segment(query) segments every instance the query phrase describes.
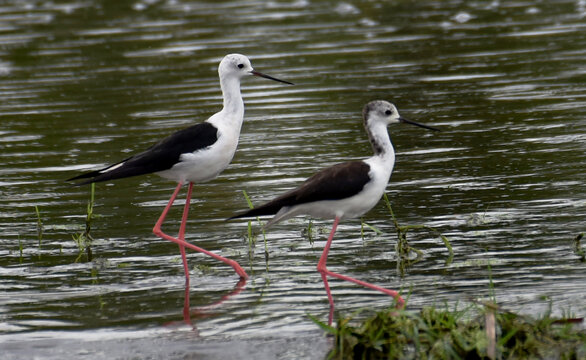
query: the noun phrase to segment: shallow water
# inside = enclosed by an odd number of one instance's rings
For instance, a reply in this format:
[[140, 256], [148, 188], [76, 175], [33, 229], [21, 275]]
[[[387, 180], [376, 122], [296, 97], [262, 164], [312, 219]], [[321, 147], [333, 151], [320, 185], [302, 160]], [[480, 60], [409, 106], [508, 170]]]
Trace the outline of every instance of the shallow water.
[[[389, 214], [382, 202], [363, 219], [383, 232], [380, 236], [367, 229], [362, 239], [360, 220], [341, 223], [328, 260], [330, 270], [409, 293], [409, 308], [446, 302], [450, 304], [489, 297], [491, 276], [499, 302], [508, 308], [538, 315], [552, 302], [556, 314], [569, 310], [582, 317], [586, 311], [585, 266], [571, 250], [572, 239], [585, 230], [586, 106], [586, 3], [582, 1], [416, 1], [347, 1], [195, 2], [146, 0], [127, 3], [82, 1], [46, 3], [16, 1], [0, 4], [0, 279], [0, 343], [7, 357], [102, 358], [154, 357], [159, 358], [322, 358], [330, 344], [307, 314], [327, 320], [328, 305], [319, 274], [314, 270], [332, 221], [312, 220], [314, 244], [307, 239], [308, 219], [299, 218], [277, 225], [266, 233], [269, 258], [267, 271], [262, 234], [251, 253], [246, 239], [247, 221], [224, 222], [224, 218], [248, 207], [241, 191], [246, 190], [256, 205], [298, 184], [320, 168], [349, 159], [368, 157], [371, 151], [360, 120], [362, 105], [375, 98], [394, 101], [404, 117], [443, 129], [439, 134], [400, 124], [389, 128], [398, 157], [387, 192], [400, 223], [432, 226], [450, 239], [455, 254], [452, 260], [438, 236], [422, 230], [409, 233], [410, 244], [424, 252], [423, 259], [400, 270], [395, 250], [396, 236]], [[63, 179], [119, 160], [145, 148], [171, 132], [207, 118], [221, 107], [216, 63], [229, 52], [247, 53], [256, 69], [297, 84], [291, 87], [261, 79], [245, 79], [242, 89], [247, 109], [239, 148], [231, 166], [217, 180], [196, 186], [186, 238], [191, 242], [238, 261], [252, 277], [239, 293], [233, 269], [199, 254], [190, 253], [192, 326], [183, 323], [184, 283], [178, 247], [155, 237], [150, 231], [176, 185], [152, 175], [96, 185], [96, 217], [92, 226], [94, 262], [75, 262], [79, 251], [71, 235], [83, 231], [89, 188], [70, 187]], [[338, 315], [347, 316], [361, 308], [380, 310], [390, 305], [389, 297], [347, 283], [331, 280]], [[164, 227], [170, 232], [178, 230], [181, 208], [179, 200]], [[43, 232], [39, 247], [35, 206], [39, 209]]]

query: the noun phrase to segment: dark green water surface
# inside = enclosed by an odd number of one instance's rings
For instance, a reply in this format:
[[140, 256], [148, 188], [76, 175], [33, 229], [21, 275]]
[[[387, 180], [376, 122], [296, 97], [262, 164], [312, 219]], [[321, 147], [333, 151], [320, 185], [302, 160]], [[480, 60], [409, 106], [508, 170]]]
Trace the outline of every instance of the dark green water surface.
[[[224, 222], [225, 218], [248, 207], [241, 191], [246, 190], [256, 205], [293, 187], [319, 169], [337, 162], [371, 156], [371, 150], [362, 126], [361, 108], [370, 99], [392, 100], [405, 117], [443, 129], [439, 134], [400, 124], [389, 128], [398, 157], [387, 192], [400, 223], [433, 226], [450, 239], [455, 253], [451, 262], [441, 239], [426, 231], [410, 233], [409, 244], [423, 251], [424, 258], [400, 271], [395, 250], [396, 238], [389, 214], [382, 201], [363, 220], [383, 233], [366, 230], [362, 238], [360, 219], [345, 221], [340, 226], [328, 260], [329, 269], [409, 294], [409, 308], [488, 298], [492, 276], [498, 301], [506, 308], [534, 315], [543, 312], [551, 300], [555, 314], [586, 315], [586, 267], [572, 251], [572, 239], [586, 229], [586, 1], [309, 1], [87, 1], [5, 1], [0, 4], [0, 349], [6, 358], [191, 358], [322, 359], [330, 342], [306, 314], [327, 321], [328, 303], [316, 265], [332, 221], [313, 220], [313, 245], [307, 238], [308, 219], [298, 218], [277, 225], [266, 234], [269, 259], [267, 272], [262, 235], [251, 250], [246, 239], [247, 221]], [[241, 292], [230, 296], [239, 280], [230, 267], [190, 251], [192, 326], [183, 323], [184, 281], [178, 247], [153, 235], [151, 229], [176, 185], [153, 175], [98, 184], [92, 231], [94, 262], [75, 262], [79, 252], [72, 235], [83, 232], [89, 187], [70, 187], [63, 179], [122, 159], [178, 129], [204, 120], [222, 107], [216, 65], [225, 54], [235, 52], [248, 55], [256, 69], [297, 84], [291, 87], [257, 78], [246, 78], [242, 87], [246, 111], [239, 148], [231, 165], [217, 180], [195, 186], [186, 240], [238, 261], [252, 276]], [[347, 316], [361, 308], [380, 310], [389, 306], [390, 298], [345, 282], [331, 280], [338, 315]], [[165, 227], [172, 234], [179, 229], [181, 200], [172, 210]], [[36, 205], [40, 213], [43, 232], [39, 247]]]

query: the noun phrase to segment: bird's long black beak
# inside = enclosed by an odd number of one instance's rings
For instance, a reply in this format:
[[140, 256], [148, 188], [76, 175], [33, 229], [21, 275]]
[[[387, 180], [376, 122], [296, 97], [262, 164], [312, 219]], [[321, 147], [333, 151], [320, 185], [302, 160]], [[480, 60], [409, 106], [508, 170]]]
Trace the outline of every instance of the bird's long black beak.
[[253, 71], [250, 72], [252, 75], [261, 77], [275, 81], [287, 84], [294, 85], [293, 83], [275, 78], [271, 76], [258, 72], [253, 70]]
[[401, 122], [413, 125], [430, 130], [435, 131], [439, 131], [441, 130], [430, 126], [429, 126], [412, 121], [406, 119], [402, 117], [400, 117], [399, 120]]

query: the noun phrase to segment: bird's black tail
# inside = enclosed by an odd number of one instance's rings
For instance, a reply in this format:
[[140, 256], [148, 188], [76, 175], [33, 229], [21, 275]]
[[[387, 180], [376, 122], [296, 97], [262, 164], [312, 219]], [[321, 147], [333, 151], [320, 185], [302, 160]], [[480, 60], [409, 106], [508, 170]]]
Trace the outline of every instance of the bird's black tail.
[[82, 179], [90, 179], [86, 180], [72, 185], [79, 185], [77, 186], [88, 184], [96, 181], [92, 178], [94, 178], [100, 175], [100, 171], [93, 171], [85, 173], [84, 173], [74, 177], [68, 179], [65, 181], [74, 181]]
[[271, 202], [249, 210], [244, 212], [239, 213], [227, 219], [227, 220], [231, 220], [239, 218], [244, 218], [262, 216], [268, 216], [276, 214], [283, 206], [280, 204], [275, 204]]
[[76, 181], [82, 179], [89, 179], [84, 181], [83, 181], [72, 184], [74, 186], [80, 186], [96, 182], [102, 181], [104, 180], [99, 180], [95, 179], [100, 175], [99, 169], [98, 171], [93, 171], [81, 174], [77, 176], [67, 179], [65, 180], [68, 181]]
[[128, 163], [129, 158], [101, 169], [84, 173], [68, 179], [65, 181], [73, 181], [83, 179], [89, 179], [75, 184], [79, 186], [91, 183], [93, 183], [114, 180], [134, 176], [146, 174], [152, 172], [150, 169], [132, 164], [133, 163]]

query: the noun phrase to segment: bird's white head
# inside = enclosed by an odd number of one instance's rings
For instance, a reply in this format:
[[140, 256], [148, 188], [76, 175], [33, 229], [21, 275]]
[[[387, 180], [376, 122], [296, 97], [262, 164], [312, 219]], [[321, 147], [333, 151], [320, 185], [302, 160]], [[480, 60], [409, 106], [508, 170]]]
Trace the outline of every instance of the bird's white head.
[[252, 75], [284, 83], [293, 85], [292, 83], [272, 77], [270, 76], [254, 70], [249, 59], [245, 55], [237, 54], [228, 54], [221, 61], [218, 69], [219, 75], [221, 79], [228, 78], [233, 78], [240, 79], [247, 75]]
[[219, 65], [218, 72], [221, 78], [224, 77], [230, 77], [241, 78], [246, 75], [250, 75], [253, 70], [250, 60], [246, 56], [239, 54], [227, 54], [222, 60]]

